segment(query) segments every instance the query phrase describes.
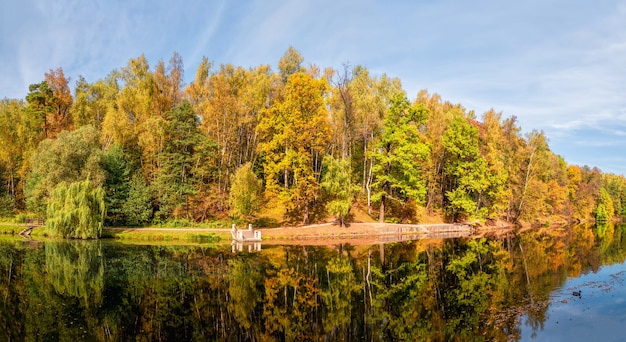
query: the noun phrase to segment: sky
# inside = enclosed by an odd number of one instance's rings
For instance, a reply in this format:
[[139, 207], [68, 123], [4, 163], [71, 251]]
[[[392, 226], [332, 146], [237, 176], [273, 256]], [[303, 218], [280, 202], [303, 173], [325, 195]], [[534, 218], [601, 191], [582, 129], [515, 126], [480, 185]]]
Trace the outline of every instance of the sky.
[[0, 0], [0, 98], [25, 99], [29, 84], [41, 82], [48, 71], [60, 67], [71, 80], [71, 89], [81, 74], [89, 83], [105, 78], [111, 71], [126, 66], [129, 60], [144, 54], [152, 67], [162, 60], [167, 62], [176, 50], [183, 58], [186, 84], [192, 81], [203, 56], [215, 63], [249, 67], [268, 64], [276, 71], [278, 61], [290, 45], [301, 53], [306, 64], [342, 69], [344, 64], [364, 66], [374, 75], [400, 78], [410, 100], [422, 89], [439, 94], [443, 100], [461, 104], [479, 117], [491, 108], [505, 117], [516, 116], [524, 133], [535, 129], [544, 131], [553, 152], [560, 155], [570, 164], [594, 166], [607, 173], [626, 174], [626, 1], [538, 0], [515, 1], [487, 0], [392, 0], [309, 0], [287, 1], [272, 0], [230, 1], [204, 0], [179, 1], [153, 0], [44, 0]]

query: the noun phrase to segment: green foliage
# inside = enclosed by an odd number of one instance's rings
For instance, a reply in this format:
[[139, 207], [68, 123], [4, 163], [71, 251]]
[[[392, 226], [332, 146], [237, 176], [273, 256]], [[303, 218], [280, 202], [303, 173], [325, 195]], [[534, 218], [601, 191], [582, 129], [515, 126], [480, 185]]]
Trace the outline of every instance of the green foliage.
[[108, 224], [117, 225], [125, 223], [124, 212], [124, 206], [127, 199], [130, 188], [130, 171], [127, 165], [126, 158], [121, 148], [117, 145], [113, 145], [103, 154], [101, 163], [105, 177], [105, 181], [103, 186], [106, 194], [105, 201], [107, 208], [107, 216], [106, 220]]
[[32, 169], [25, 190], [29, 209], [39, 212], [44, 212], [46, 200], [54, 188], [62, 182], [71, 183], [80, 181], [90, 178], [93, 183], [98, 186], [104, 183], [104, 174], [101, 167], [102, 152], [100, 148], [99, 133], [93, 126], [86, 125], [72, 132], [62, 131], [55, 140], [47, 139], [40, 143], [35, 154], [31, 158]]
[[338, 160], [328, 154], [323, 160], [323, 164], [326, 170], [321, 183], [321, 187], [328, 192], [331, 199], [326, 205], [328, 212], [337, 216], [340, 222], [340, 226], [344, 225], [345, 218], [348, 214], [353, 203], [353, 199], [359, 189], [352, 183], [351, 170], [348, 159], [342, 159]]
[[3, 217], [7, 217], [13, 215], [13, 214], [15, 210], [15, 202], [13, 198], [9, 195], [7, 194], [4, 195], [0, 194], [0, 218]]
[[125, 215], [126, 223], [132, 226], [148, 224], [151, 221], [153, 216], [152, 201], [152, 191], [143, 178], [139, 175], [135, 175], [130, 181], [128, 195], [122, 208], [122, 213]]
[[260, 208], [261, 198], [262, 183], [253, 172], [251, 163], [246, 163], [239, 168], [233, 177], [230, 192], [230, 203], [231, 207], [230, 212], [231, 216], [241, 220], [253, 220], [256, 213]]
[[51, 194], [47, 208], [47, 218], [46, 225], [57, 234], [63, 237], [87, 239], [100, 237], [104, 220], [106, 213], [106, 207], [104, 199], [105, 193], [101, 186], [96, 186], [88, 179], [68, 184], [63, 182], [58, 185]]
[[98, 308], [102, 303], [104, 284], [104, 261], [102, 255], [102, 247], [99, 241], [84, 241], [80, 242], [74, 241], [70, 242], [64, 241], [58, 242], [47, 242], [45, 246], [45, 263], [48, 279], [57, 293], [61, 293], [65, 296], [77, 298], [86, 307]]
[[[159, 222], [182, 219], [199, 222], [224, 217], [229, 209], [229, 194], [237, 169], [250, 161], [264, 187], [264, 197], [277, 208], [270, 215], [276, 224], [317, 221], [330, 212], [343, 223], [355, 194], [343, 179], [359, 184], [370, 215], [372, 201], [380, 205], [380, 220], [384, 222], [386, 210], [392, 222], [414, 222], [417, 206], [423, 206], [431, 216], [442, 212], [451, 220], [505, 218], [510, 221], [545, 221], [546, 216], [563, 215], [578, 220], [601, 219], [626, 213], [626, 179], [620, 175], [604, 174], [595, 168], [571, 166], [550, 150], [545, 133], [534, 130], [524, 136], [514, 117], [502, 119], [502, 113], [487, 110], [479, 123], [476, 113], [421, 90], [413, 102], [405, 96], [400, 80], [383, 74], [375, 78], [363, 65], [335, 70], [304, 66], [301, 54], [291, 46], [278, 62], [277, 72], [266, 65], [249, 68], [228, 64], [217, 66], [204, 57], [193, 81], [183, 89], [183, 59], [175, 52], [167, 64], [159, 60], [152, 69], [144, 55], [129, 60], [127, 65], [92, 83], [79, 76], [73, 94], [61, 68], [46, 73], [44, 81], [30, 85], [24, 100], [0, 99], [0, 206], [5, 214], [26, 209], [38, 215], [45, 212], [47, 200], [56, 185], [89, 179], [106, 190], [107, 224], [144, 224], [154, 219]], [[329, 156], [342, 157], [341, 171], [349, 164], [347, 179], [344, 171], [336, 172], [322, 161]], [[140, 174], [146, 183], [131, 193], [131, 177]], [[600, 201], [600, 188], [604, 188], [613, 202], [613, 214], [606, 200]], [[234, 211], [235, 216], [253, 215]]]
[[411, 199], [419, 203], [423, 203], [426, 193], [426, 185], [424, 180], [421, 176], [422, 171], [419, 165], [429, 157], [429, 149], [420, 136], [420, 129], [429, 111], [420, 105], [412, 106], [404, 94], [398, 94], [392, 98], [390, 107], [380, 136], [376, 144], [376, 150], [370, 154], [375, 163], [372, 168], [374, 179], [372, 185], [373, 191], [372, 200], [380, 204], [380, 221], [384, 222], [384, 210], [386, 200], [392, 200], [403, 203]]
[[190, 218], [189, 197], [196, 193], [196, 184], [198, 179], [195, 174], [195, 170], [198, 164], [205, 161], [198, 158], [203, 155], [199, 151], [208, 140], [199, 130], [199, 122], [197, 116], [189, 102], [185, 101], [181, 104], [165, 114], [164, 135], [165, 144], [163, 150], [158, 157], [160, 167], [157, 172], [153, 184], [154, 192], [159, 209], [157, 214], [160, 219], [164, 219], [172, 215], [177, 216], [177, 211], [184, 211], [185, 217]]
[[478, 129], [461, 116], [455, 116], [442, 138], [447, 157], [445, 161], [445, 168], [448, 183], [446, 194], [447, 204], [446, 208], [452, 218], [457, 219], [467, 216], [485, 219], [486, 209], [481, 208], [481, 199], [490, 184], [487, 178], [487, 161], [481, 156], [479, 148]]
[[613, 217], [615, 211], [613, 201], [609, 195], [605, 188], [600, 188], [600, 196], [595, 211], [595, 215], [596, 221], [603, 222], [612, 221]]

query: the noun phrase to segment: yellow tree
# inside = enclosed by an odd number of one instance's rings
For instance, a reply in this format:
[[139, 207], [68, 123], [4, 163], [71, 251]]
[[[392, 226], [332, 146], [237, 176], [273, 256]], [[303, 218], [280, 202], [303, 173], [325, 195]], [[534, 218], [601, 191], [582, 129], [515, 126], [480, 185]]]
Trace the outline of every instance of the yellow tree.
[[24, 101], [4, 99], [0, 101], [0, 167], [4, 172], [0, 173], [0, 181], [4, 182], [0, 186], [0, 190], [4, 189], [6, 194], [0, 192], [0, 198], [4, 196], [8, 196], [17, 209], [24, 209], [24, 187], [27, 175], [30, 171], [30, 157], [36, 149], [41, 133], [38, 120], [25, 110], [25, 106]]
[[260, 111], [264, 108], [268, 100], [271, 84], [271, 78], [268, 66], [261, 66], [249, 70], [231, 65], [221, 65], [219, 70], [211, 71], [212, 65], [205, 57], [197, 70], [195, 81], [187, 87], [185, 96], [202, 119], [200, 128], [203, 133], [218, 144], [215, 186], [217, 191], [217, 200], [222, 208], [225, 204], [232, 176], [238, 168], [248, 162], [254, 162], [256, 158], [256, 149], [257, 141], [256, 128]]
[[513, 195], [515, 206], [515, 218], [525, 220], [535, 219], [539, 215], [551, 215], [560, 210], [567, 195], [567, 174], [566, 167], [562, 159], [550, 151], [547, 140], [543, 132], [533, 130], [527, 136], [527, 141], [524, 147], [520, 150], [521, 162], [517, 177], [520, 183]]
[[435, 94], [429, 95], [425, 89], [418, 92], [414, 105], [420, 104], [428, 110], [429, 114], [424, 124], [424, 136], [425, 142], [429, 145], [431, 150], [430, 156], [425, 162], [426, 164], [423, 168], [424, 172], [423, 176], [427, 183], [426, 209], [432, 214], [435, 209], [443, 207], [444, 197], [444, 179], [445, 149], [441, 138], [446, 131], [455, 114], [465, 112], [465, 109], [459, 105], [455, 105], [447, 101], [443, 102], [439, 94]]
[[93, 83], [88, 83], [81, 75], [76, 83], [75, 94], [75, 100], [70, 111], [75, 128], [86, 125], [92, 125], [98, 129], [102, 129], [102, 123], [107, 113], [108, 109], [112, 107], [115, 102], [119, 89], [115, 72], [104, 79]]
[[152, 115], [152, 91], [154, 88], [153, 74], [149, 71], [149, 65], [146, 58], [143, 55], [135, 59], [131, 59], [126, 67], [122, 68], [115, 76], [122, 83], [122, 87], [113, 104], [107, 108], [107, 112], [102, 125], [102, 138], [107, 145], [113, 143], [123, 147], [127, 151], [134, 151], [139, 154], [138, 148], [139, 136], [139, 125], [146, 121]]
[[324, 97], [328, 85], [324, 79], [314, 79], [310, 75], [299, 72], [289, 76], [281, 98], [270, 107], [261, 111], [261, 118], [258, 128], [260, 140], [258, 147], [264, 161], [264, 169], [266, 185], [266, 194], [271, 197], [279, 195], [292, 217], [301, 218], [303, 223], [308, 223], [311, 209], [320, 192], [319, 179], [322, 160], [329, 141], [330, 131]]

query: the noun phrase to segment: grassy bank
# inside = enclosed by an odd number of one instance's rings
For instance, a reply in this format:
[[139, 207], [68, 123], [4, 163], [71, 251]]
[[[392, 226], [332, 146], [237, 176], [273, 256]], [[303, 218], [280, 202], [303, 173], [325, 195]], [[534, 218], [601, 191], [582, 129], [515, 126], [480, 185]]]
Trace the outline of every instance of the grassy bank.
[[230, 239], [230, 233], [214, 229], [182, 228], [104, 228], [102, 234], [102, 238], [109, 238], [118, 240], [133, 241], [176, 241], [202, 243], [212, 243]]
[[[103, 228], [102, 238], [129, 241], [156, 241], [206, 243], [213, 243], [230, 239], [230, 233], [226, 231], [218, 229], [178, 228]], [[20, 233], [27, 227], [22, 224], [5, 223], [0, 223], [0, 235], [18, 237]], [[54, 234], [45, 227], [37, 227], [31, 231], [31, 237], [36, 238], [38, 237], [43, 238], [55, 236]]]

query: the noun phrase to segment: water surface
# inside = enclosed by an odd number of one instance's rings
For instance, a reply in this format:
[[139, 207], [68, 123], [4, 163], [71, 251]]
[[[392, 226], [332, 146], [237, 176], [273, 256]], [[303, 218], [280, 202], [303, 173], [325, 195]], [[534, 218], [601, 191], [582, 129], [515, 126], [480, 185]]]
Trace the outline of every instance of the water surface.
[[[230, 245], [163, 246], [122, 244], [110, 241], [45, 241], [8, 240], [0, 242], [0, 335], [4, 340], [95, 341], [247, 341], [357, 340], [362, 341], [416, 340], [525, 341], [620, 340], [626, 318], [624, 282], [626, 278], [624, 226], [579, 226], [478, 239], [425, 240], [363, 246], [340, 243], [331, 246], [263, 245], [259, 251], [253, 248], [233, 252]], [[581, 297], [572, 295], [573, 291], [581, 291]]]

